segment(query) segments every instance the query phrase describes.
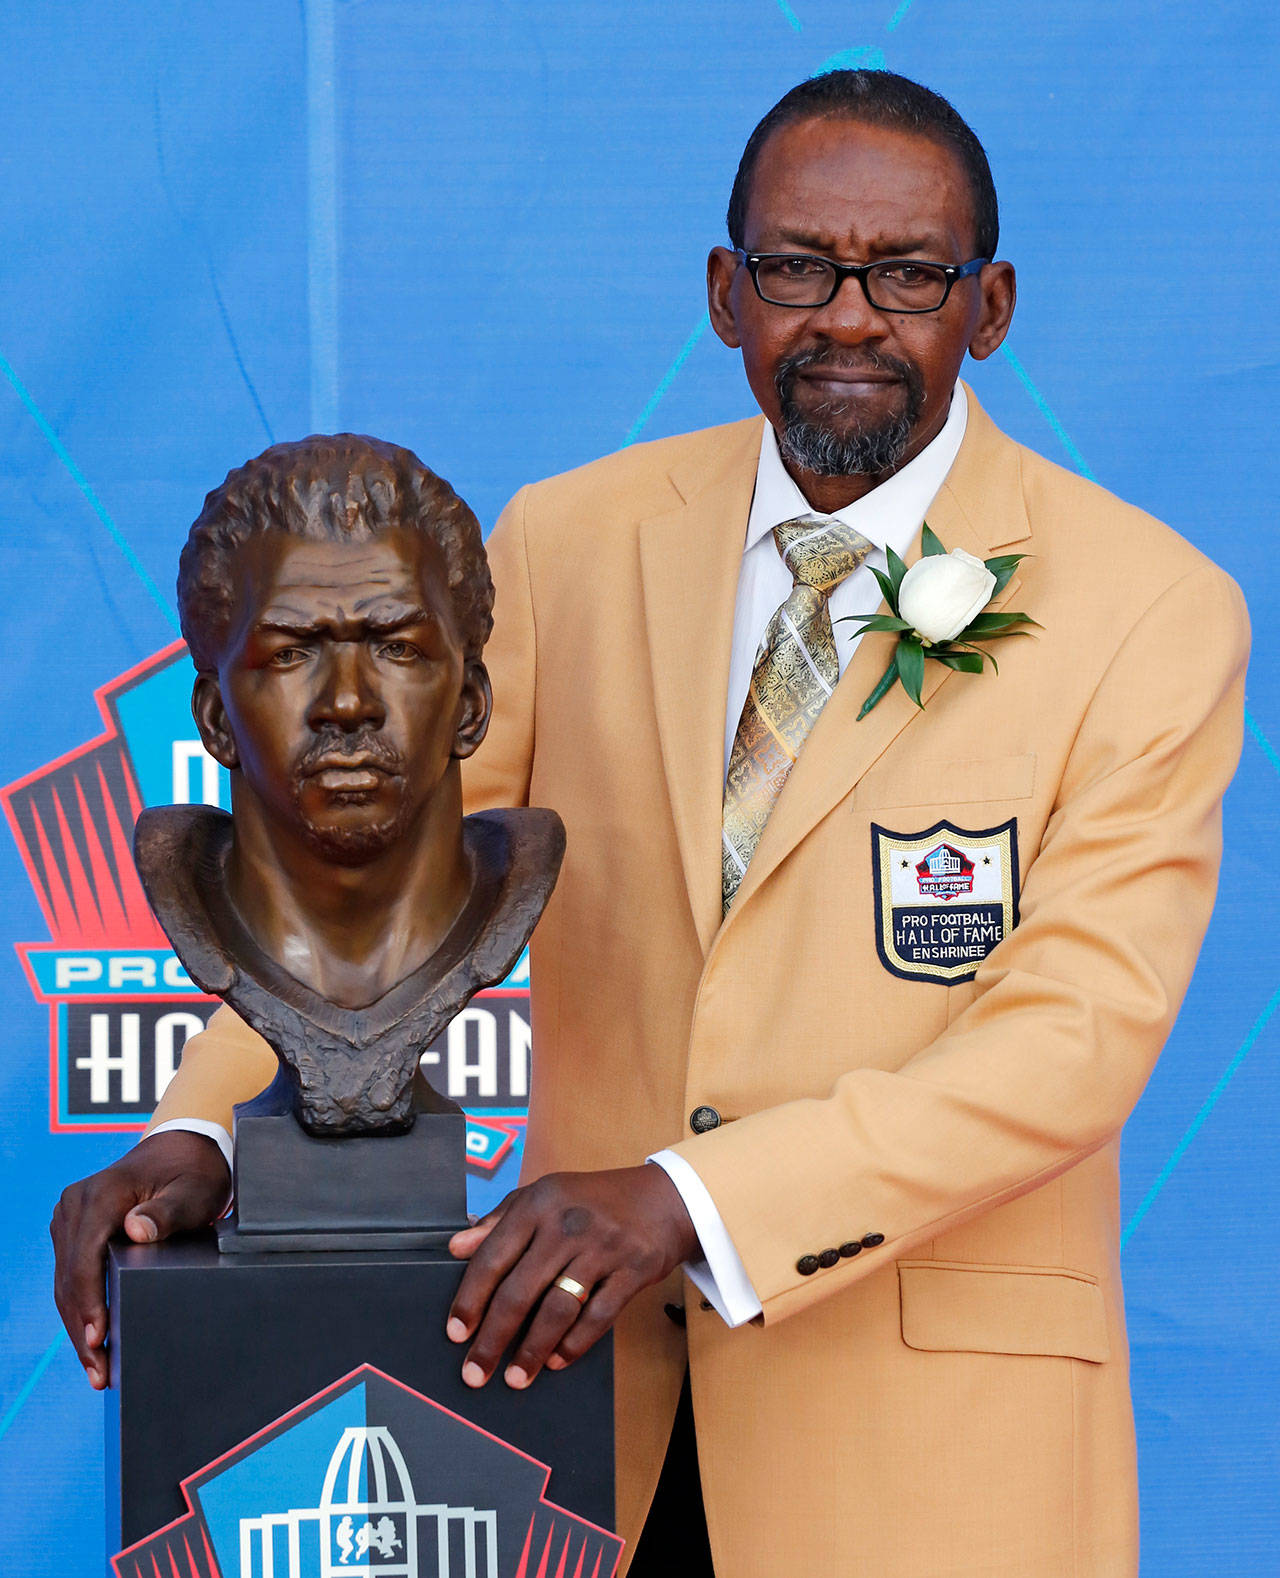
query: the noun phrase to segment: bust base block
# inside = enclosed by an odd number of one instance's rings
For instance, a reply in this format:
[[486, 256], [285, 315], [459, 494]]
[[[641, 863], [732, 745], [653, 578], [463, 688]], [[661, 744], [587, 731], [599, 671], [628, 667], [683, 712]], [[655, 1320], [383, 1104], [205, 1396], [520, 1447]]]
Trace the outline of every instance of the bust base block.
[[441, 1246], [467, 1223], [465, 1169], [466, 1118], [462, 1112], [419, 1112], [411, 1129], [403, 1134], [320, 1138], [305, 1132], [290, 1112], [265, 1115], [242, 1106], [237, 1112], [235, 1139], [235, 1215], [218, 1226], [218, 1244], [223, 1253], [426, 1248]]

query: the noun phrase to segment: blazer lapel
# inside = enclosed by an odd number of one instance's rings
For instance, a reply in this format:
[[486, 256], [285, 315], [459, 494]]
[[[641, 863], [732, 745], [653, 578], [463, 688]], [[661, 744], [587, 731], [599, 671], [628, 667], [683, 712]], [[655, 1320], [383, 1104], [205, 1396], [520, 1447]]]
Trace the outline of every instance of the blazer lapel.
[[697, 464], [675, 468], [670, 476], [683, 502], [671, 510], [641, 522], [639, 538], [644, 611], [663, 764], [694, 921], [705, 954], [721, 922], [721, 833], [726, 705], [735, 600], [761, 436], [760, 418], [717, 432], [718, 449]]
[[[898, 684], [859, 723], [858, 712], [892, 657], [895, 638], [888, 633], [865, 635], [803, 748], [766, 827], [724, 924], [728, 925], [806, 835], [849, 794], [866, 771], [910, 728], [920, 725], [941, 688], [958, 677], [964, 683], [983, 683], [977, 676], [959, 676], [940, 663], [928, 662], [922, 694], [925, 710], [918, 709]], [[966, 433], [953, 467], [925, 518], [949, 550], [958, 546], [982, 559], [1031, 535], [1022, 493], [1018, 447], [996, 428], [968, 390], [969, 412]], [[990, 608], [1004, 607], [1021, 584], [1016, 574]], [[907, 562], [920, 558], [920, 539], [918, 535]]]

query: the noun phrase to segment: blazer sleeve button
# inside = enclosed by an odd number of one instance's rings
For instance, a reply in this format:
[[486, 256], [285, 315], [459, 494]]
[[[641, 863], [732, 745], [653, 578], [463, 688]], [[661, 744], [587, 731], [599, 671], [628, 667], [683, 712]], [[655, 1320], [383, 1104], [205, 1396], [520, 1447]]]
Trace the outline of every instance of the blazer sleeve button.
[[800, 1258], [796, 1264], [796, 1270], [803, 1276], [808, 1276], [813, 1274], [819, 1269], [820, 1263], [818, 1256], [808, 1254]]
[[720, 1113], [713, 1107], [709, 1105], [699, 1105], [691, 1113], [689, 1117], [689, 1124], [692, 1131], [696, 1134], [706, 1133], [719, 1127], [722, 1121]]
[[837, 1264], [840, 1258], [839, 1250], [833, 1248], [827, 1248], [818, 1257], [818, 1262], [821, 1267], [825, 1269], [829, 1269]]
[[882, 1233], [875, 1232], [864, 1235], [861, 1241], [861, 1246], [868, 1249], [876, 1247], [884, 1243], [886, 1236]]
[[839, 1256], [846, 1258], [852, 1258], [861, 1252], [863, 1246], [860, 1241], [850, 1241], [839, 1246]]

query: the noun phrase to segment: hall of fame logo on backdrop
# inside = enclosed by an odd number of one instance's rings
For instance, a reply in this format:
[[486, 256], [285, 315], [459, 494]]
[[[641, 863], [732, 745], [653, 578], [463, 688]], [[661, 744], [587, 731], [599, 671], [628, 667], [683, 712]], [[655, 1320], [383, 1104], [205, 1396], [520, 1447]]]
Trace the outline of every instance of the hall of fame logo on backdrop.
[[989, 830], [965, 830], [943, 820], [918, 833], [898, 833], [872, 823], [872, 861], [877, 950], [884, 967], [901, 978], [950, 985], [973, 979], [978, 965], [1017, 924], [1019, 883], [1016, 818]]
[[546, 1465], [367, 1364], [322, 1391], [181, 1483], [189, 1512], [112, 1559], [117, 1578], [459, 1578], [613, 1578], [622, 1548], [622, 1539], [544, 1498], [552, 1472]]
[[[202, 1029], [218, 1005], [189, 979], [148, 907], [131, 855], [133, 827], [144, 805], [204, 803], [229, 809], [229, 775], [202, 749], [190, 714], [194, 669], [180, 640], [100, 688], [95, 697], [106, 728], [101, 735], [0, 790], [5, 813], [52, 940], [15, 944], [29, 985], [50, 1013], [50, 1128], [55, 1132], [140, 1132], [173, 1075], [187, 1039]], [[501, 986], [478, 994], [423, 1055], [424, 1074], [468, 1111], [467, 1161], [481, 1176], [495, 1172], [521, 1141], [528, 1100], [530, 1057], [527, 954]]]

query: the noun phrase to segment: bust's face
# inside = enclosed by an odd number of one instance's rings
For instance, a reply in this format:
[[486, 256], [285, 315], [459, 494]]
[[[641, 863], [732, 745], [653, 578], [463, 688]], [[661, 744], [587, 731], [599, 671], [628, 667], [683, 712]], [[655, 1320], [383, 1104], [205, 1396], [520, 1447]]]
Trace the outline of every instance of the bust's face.
[[483, 666], [466, 662], [449, 595], [443, 558], [435, 543], [416, 531], [396, 528], [363, 541], [313, 542], [270, 531], [250, 541], [241, 554], [231, 623], [204, 719], [197, 686], [197, 717], [210, 752], [241, 773], [232, 795], [237, 812], [246, 795], [257, 802], [265, 819], [333, 863], [357, 866], [382, 854], [412, 833], [455, 758], [467, 755], [483, 735], [489, 705]]

